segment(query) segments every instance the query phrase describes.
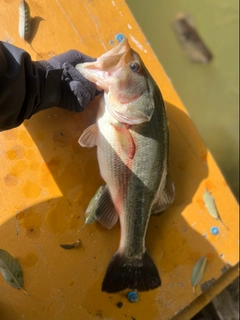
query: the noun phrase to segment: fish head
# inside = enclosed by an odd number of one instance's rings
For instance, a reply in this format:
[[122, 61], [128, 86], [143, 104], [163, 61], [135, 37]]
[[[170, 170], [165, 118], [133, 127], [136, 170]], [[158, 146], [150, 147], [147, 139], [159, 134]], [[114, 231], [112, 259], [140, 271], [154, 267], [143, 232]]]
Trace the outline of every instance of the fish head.
[[131, 124], [139, 124], [150, 120], [154, 111], [154, 101], [151, 86], [151, 77], [138, 53], [131, 48], [126, 37], [116, 47], [99, 57], [95, 62], [83, 63], [76, 66], [77, 70], [83, 74], [88, 80], [95, 83], [98, 88], [104, 90], [105, 96], [106, 106], [111, 114], [120, 122]]

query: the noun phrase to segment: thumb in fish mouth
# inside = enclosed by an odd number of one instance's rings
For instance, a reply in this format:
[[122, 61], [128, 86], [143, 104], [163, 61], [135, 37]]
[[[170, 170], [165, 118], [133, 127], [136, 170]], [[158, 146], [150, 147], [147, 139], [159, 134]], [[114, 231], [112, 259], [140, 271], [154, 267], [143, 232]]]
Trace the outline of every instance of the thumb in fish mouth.
[[111, 50], [99, 57], [96, 61], [78, 64], [76, 65], [76, 69], [91, 82], [95, 83], [98, 89], [108, 90], [109, 83], [107, 79], [109, 74], [108, 71], [114, 69], [118, 65], [120, 68], [120, 64], [124, 62], [122, 61], [124, 57], [129, 51], [130, 47], [127, 38], [124, 38], [118, 45]]
[[93, 62], [95, 63], [88, 63], [78, 64], [76, 65], [76, 69], [87, 79], [92, 82], [95, 83], [98, 90], [103, 90], [108, 91], [109, 84], [108, 83], [107, 79], [105, 78], [104, 77], [103, 71], [96, 67], [97, 62]]
[[118, 54], [120, 55], [116, 55], [107, 57], [99, 58], [100, 59], [94, 62], [93, 62], [78, 64], [76, 65], [76, 69], [86, 78], [90, 81], [96, 84], [96, 85], [98, 89], [108, 91], [109, 85], [109, 74], [110, 74], [109, 70], [113, 71], [114, 67], [119, 66], [121, 62], [121, 58], [123, 57], [123, 54]]

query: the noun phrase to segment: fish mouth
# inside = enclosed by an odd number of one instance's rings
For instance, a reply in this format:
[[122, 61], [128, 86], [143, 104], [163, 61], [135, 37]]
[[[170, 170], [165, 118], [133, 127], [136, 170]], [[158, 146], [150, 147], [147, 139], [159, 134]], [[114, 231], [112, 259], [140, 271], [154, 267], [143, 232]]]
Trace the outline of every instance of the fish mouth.
[[110, 73], [121, 67], [124, 63], [125, 57], [131, 49], [128, 42], [127, 38], [124, 38], [118, 45], [106, 53], [99, 57], [96, 61], [79, 64], [76, 65], [76, 69], [86, 78], [90, 81], [96, 84], [98, 89], [103, 90], [107, 92], [109, 87], [109, 83], [108, 78]]
[[97, 60], [108, 58], [112, 56], [120, 56], [128, 52], [130, 48], [130, 46], [128, 42], [127, 38], [125, 38], [115, 47], [98, 58]]

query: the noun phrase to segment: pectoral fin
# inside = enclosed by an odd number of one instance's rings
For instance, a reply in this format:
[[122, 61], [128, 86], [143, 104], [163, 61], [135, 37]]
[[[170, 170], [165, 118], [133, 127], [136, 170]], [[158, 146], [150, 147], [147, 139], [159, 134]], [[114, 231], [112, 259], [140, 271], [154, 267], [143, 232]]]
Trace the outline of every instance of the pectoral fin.
[[167, 209], [167, 207], [173, 203], [175, 195], [175, 188], [171, 178], [169, 174], [167, 174], [166, 178], [166, 182], [165, 187], [162, 192], [159, 192], [156, 198], [157, 198], [157, 200], [154, 204], [152, 208], [152, 213], [153, 215], [157, 215], [163, 212]]
[[98, 129], [96, 124], [92, 124], [94, 125], [90, 125], [87, 129], [86, 128], [80, 137], [78, 141], [79, 144], [83, 147], [93, 147], [97, 145], [97, 143]]
[[97, 208], [95, 212], [95, 216], [97, 221], [103, 226], [109, 229], [110, 229], [117, 223], [118, 219], [118, 215], [115, 208], [110, 195], [107, 187], [105, 187], [98, 201]]

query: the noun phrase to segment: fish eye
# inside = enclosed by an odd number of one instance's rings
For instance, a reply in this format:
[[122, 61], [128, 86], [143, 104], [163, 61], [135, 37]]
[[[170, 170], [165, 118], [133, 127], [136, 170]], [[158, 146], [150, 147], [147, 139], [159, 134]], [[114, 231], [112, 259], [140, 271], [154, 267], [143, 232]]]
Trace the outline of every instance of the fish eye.
[[138, 62], [134, 62], [130, 64], [130, 67], [133, 72], [138, 72], [140, 69], [140, 64]]

